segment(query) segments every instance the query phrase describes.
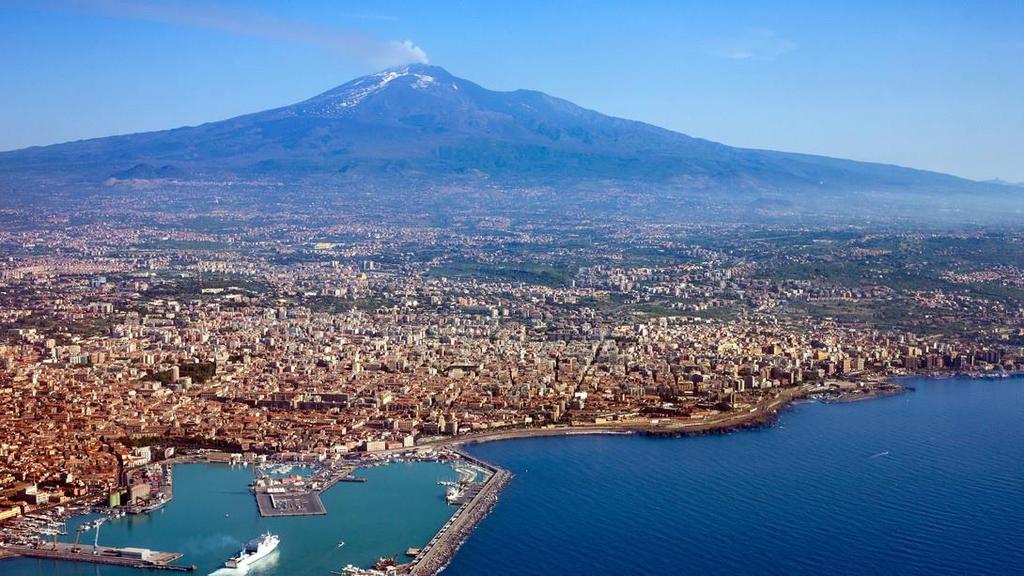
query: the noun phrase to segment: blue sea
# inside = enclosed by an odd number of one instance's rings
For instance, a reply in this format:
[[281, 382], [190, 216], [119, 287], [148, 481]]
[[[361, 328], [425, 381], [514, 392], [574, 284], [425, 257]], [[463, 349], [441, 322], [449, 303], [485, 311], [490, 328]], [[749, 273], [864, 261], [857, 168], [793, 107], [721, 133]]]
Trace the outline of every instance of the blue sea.
[[543, 438], [482, 444], [471, 449], [474, 454], [510, 469], [516, 474], [494, 510], [460, 550], [446, 572], [446, 576], [513, 576], [546, 575], [617, 576], [643, 574], [871, 575], [1024, 575], [1024, 379], [978, 380], [956, 379], [906, 379], [917, 392], [846, 404], [800, 404], [785, 412], [775, 426], [760, 430], [682, 439], [606, 436]]
[[[846, 404], [801, 403], [784, 412], [774, 427], [676, 440], [635, 436], [575, 436], [494, 442], [471, 447], [472, 453], [506, 467], [516, 474], [494, 508], [443, 573], [448, 576], [740, 574], [779, 575], [1024, 575], [1024, 380], [916, 379], [903, 381], [917, 391], [902, 395]], [[402, 464], [366, 470], [367, 484], [338, 484], [325, 495], [329, 516], [261, 520], [245, 487], [251, 471], [211, 465], [177, 466], [175, 501], [153, 516], [118, 520], [103, 526], [100, 542], [180, 551], [206, 575], [250, 537], [269, 527], [283, 536], [279, 554], [254, 575], [323, 575], [347, 562], [367, 565], [381, 555], [401, 554], [408, 546], [422, 546], [451, 513], [436, 481], [454, 477], [451, 468], [437, 464]], [[122, 576], [141, 573], [130, 569], [19, 559], [0, 562], [2, 576], [83, 575]]]

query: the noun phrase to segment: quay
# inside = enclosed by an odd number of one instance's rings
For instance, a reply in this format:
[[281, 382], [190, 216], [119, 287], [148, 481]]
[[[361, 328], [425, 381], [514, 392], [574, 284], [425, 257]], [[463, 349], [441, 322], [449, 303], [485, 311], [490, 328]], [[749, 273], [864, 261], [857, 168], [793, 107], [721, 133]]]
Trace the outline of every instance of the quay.
[[256, 492], [255, 496], [260, 515], [264, 517], [276, 517], [314, 515], [323, 515], [327, 513], [318, 493], [311, 491], [286, 492]]
[[358, 469], [354, 466], [346, 466], [336, 470], [330, 470], [322, 475], [314, 476], [311, 480], [319, 484], [319, 487], [315, 490], [319, 493], [325, 492], [339, 482], [365, 482], [366, 478], [356, 477], [352, 474]]
[[463, 460], [490, 472], [489, 477], [472, 497], [462, 501], [458, 510], [440, 529], [427, 545], [422, 548], [411, 562], [404, 566], [405, 572], [411, 576], [434, 576], [447, 565], [455, 553], [477, 525], [490, 511], [496, 503], [499, 493], [507, 484], [513, 475], [508, 471], [460, 451], [455, 451]]
[[331, 468], [309, 479], [311, 485], [296, 488], [273, 484], [261, 486], [258, 481], [254, 483], [253, 490], [260, 515], [264, 517], [276, 517], [318, 515], [325, 515], [327, 511], [319, 495], [329, 489], [339, 482], [365, 482], [365, 478], [351, 476], [356, 469], [350, 465], [337, 470]]
[[17, 556], [33, 558], [93, 563], [135, 568], [183, 572], [191, 572], [197, 570], [195, 565], [176, 565], [170, 564], [182, 557], [182, 553], [157, 551], [138, 548], [120, 548], [104, 546], [97, 546], [94, 553], [93, 546], [77, 546], [67, 543], [47, 544], [36, 547], [8, 545], [0, 548], [0, 557], [13, 557]]

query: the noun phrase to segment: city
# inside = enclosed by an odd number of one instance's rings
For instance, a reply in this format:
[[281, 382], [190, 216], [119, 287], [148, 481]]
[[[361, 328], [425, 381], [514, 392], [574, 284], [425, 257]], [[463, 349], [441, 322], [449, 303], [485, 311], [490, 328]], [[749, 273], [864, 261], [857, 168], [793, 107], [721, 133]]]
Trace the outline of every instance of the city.
[[[690, 239], [716, 235], [715, 227], [621, 225], [464, 233], [409, 226], [373, 229], [354, 223], [307, 229], [268, 225], [221, 233], [158, 229], [126, 223], [123, 227], [83, 225], [56, 235], [46, 228], [6, 231], [1, 239], [8, 254], [0, 271], [3, 305], [3, 489], [23, 493], [26, 485], [43, 486], [31, 499], [35, 505], [103, 494], [117, 485], [119, 466], [132, 466], [132, 447], [163, 442], [260, 454], [289, 454], [306, 461], [334, 461], [349, 454], [433, 445], [468, 436], [555, 427], [600, 427], [668, 433], [709, 430], [754, 419], [774, 400], [821, 393], [838, 397], [876, 391], [894, 375], [952, 372], [1007, 375], [1024, 367], [1024, 308], [1014, 296], [1024, 290], [1022, 270], [986, 262], [978, 237], [965, 235], [854, 233], [823, 248], [814, 231], [764, 230], [727, 248]], [[959, 266], [903, 288], [862, 277], [801, 277], [801, 265], [889, 269], [900, 254], [870, 246], [905, 244], [955, 254], [959, 245], [971, 246]], [[24, 497], [4, 504], [6, 513], [32, 510]], [[602, 248], [597, 258], [578, 243], [583, 236]], [[1024, 237], [1010, 234], [1000, 241], [1024, 247]], [[864, 308], [892, 310], [878, 316], [863, 316]], [[770, 247], [769, 232], [787, 239]]]
[[999, 576], [1024, 573], [1024, 425], [1024, 143], [1023, 6], [1010, 2], [602, 2], [459, 3], [432, 1], [49, 0], [0, 3], [0, 436], [0, 574], [18, 576], [183, 572], [219, 576], [602, 576], [688, 574]]

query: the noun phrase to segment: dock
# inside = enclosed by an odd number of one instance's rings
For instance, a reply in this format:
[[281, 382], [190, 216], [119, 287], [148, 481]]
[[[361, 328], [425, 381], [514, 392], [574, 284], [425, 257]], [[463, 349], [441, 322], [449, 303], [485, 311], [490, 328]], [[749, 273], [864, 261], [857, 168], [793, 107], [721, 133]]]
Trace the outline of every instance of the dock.
[[328, 470], [314, 476], [309, 479], [311, 486], [296, 488], [279, 486], [253, 487], [260, 515], [264, 517], [275, 517], [317, 515], [323, 515], [327, 513], [326, 509], [319, 495], [329, 489], [339, 482], [365, 482], [366, 478], [356, 477], [351, 474], [357, 469], [351, 465], [337, 470]]
[[421, 549], [413, 560], [406, 567], [405, 572], [411, 576], [434, 576], [443, 569], [476, 526], [490, 511], [497, 501], [499, 493], [507, 484], [512, 476], [510, 472], [462, 452], [458, 452], [462, 459], [490, 472], [489, 478], [475, 490], [472, 496], [468, 496], [461, 500], [459, 509], [440, 529], [427, 545]]
[[264, 517], [282, 517], [289, 516], [322, 515], [327, 513], [325, 507], [316, 491], [294, 491], [277, 493], [267, 492], [257, 492], [255, 495], [260, 515]]
[[365, 478], [353, 476], [353, 474], [358, 468], [354, 466], [345, 466], [338, 470], [331, 470], [319, 475], [313, 477], [312, 479], [320, 484], [320, 487], [316, 490], [321, 493], [326, 491], [339, 482], [366, 482]]
[[67, 543], [48, 543], [37, 547], [25, 546], [5, 546], [0, 549], [0, 555], [17, 556], [32, 558], [91, 563], [135, 568], [181, 572], [191, 572], [197, 570], [194, 565], [175, 565], [171, 563], [183, 557], [181, 553], [157, 551], [137, 548], [121, 548], [105, 546], [97, 546], [94, 553], [93, 546], [77, 546]]

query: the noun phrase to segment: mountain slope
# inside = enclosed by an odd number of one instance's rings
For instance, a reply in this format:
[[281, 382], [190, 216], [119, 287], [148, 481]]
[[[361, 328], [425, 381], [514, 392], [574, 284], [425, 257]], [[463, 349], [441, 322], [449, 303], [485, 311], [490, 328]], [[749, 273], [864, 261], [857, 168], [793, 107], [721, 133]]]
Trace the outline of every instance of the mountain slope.
[[596, 195], [602, 187], [648, 189], [661, 196], [694, 192], [785, 195], [787, 203], [809, 192], [828, 195], [844, 191], [882, 191], [971, 193], [1004, 188], [926, 171], [807, 155], [735, 148], [637, 122], [610, 117], [536, 91], [495, 92], [454, 76], [437, 66], [413, 65], [362, 77], [297, 104], [193, 127], [80, 141], [0, 153], [0, 181], [62, 181], [87, 184], [133, 180], [261, 182], [270, 179], [294, 181], [337, 179], [372, 187], [398, 181], [416, 187], [442, 186], [452, 182], [511, 187], [593, 187]]

